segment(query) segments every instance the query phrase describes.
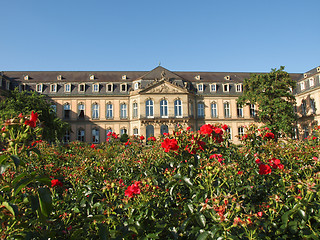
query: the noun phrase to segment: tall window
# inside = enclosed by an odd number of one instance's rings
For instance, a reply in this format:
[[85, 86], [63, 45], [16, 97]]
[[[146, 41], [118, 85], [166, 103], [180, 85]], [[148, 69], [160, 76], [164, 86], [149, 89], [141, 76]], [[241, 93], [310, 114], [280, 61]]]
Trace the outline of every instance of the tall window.
[[198, 117], [200, 118], [204, 118], [205, 114], [204, 109], [204, 103], [200, 102], [202, 103], [198, 103]]
[[95, 92], [99, 92], [99, 83], [95, 83], [94, 85], [93, 83], [93, 87], [92, 91]]
[[51, 84], [50, 87], [50, 92], [57, 92], [57, 84]]
[[236, 92], [242, 92], [242, 84], [236, 84]]
[[77, 135], [77, 140], [80, 141], [84, 142], [85, 140], [85, 130], [81, 128], [79, 130], [78, 128]]
[[168, 101], [164, 99], [160, 101], [160, 116], [163, 117], [168, 117]]
[[314, 86], [314, 79], [312, 78], [310, 79], [309, 80], [309, 86], [312, 87]]
[[84, 119], [85, 116], [84, 111], [85, 108], [84, 103], [79, 103], [78, 106], [78, 119]]
[[216, 84], [210, 84], [210, 92], [216, 92]]
[[211, 117], [213, 118], [217, 118], [218, 116], [217, 105], [218, 104], [214, 102], [212, 103], [211, 104]]
[[71, 85], [72, 84], [68, 83], [64, 85], [64, 91], [67, 92], [71, 92]]
[[225, 118], [230, 118], [231, 117], [230, 110], [230, 103], [229, 102], [225, 102], [224, 105], [224, 114]]
[[200, 84], [198, 84], [197, 87], [198, 92], [203, 92], [204, 88], [202, 83]]
[[57, 106], [54, 104], [53, 104], [50, 106], [52, 111], [55, 113], [57, 113]]
[[250, 115], [251, 117], [255, 117], [256, 115], [256, 113], [255, 104], [250, 104]]
[[99, 143], [99, 130], [97, 128], [93, 128], [92, 131], [92, 143]]
[[126, 128], [122, 128], [120, 131], [120, 135], [127, 134], [127, 129]]
[[123, 102], [120, 106], [120, 118], [123, 119], [127, 118], [127, 105], [124, 103]]
[[153, 108], [153, 101], [150, 99], [146, 101], [146, 117], [153, 117], [154, 113]]
[[223, 84], [223, 92], [229, 92], [229, 88], [230, 90], [229, 85], [229, 84]]
[[180, 99], [178, 99], [174, 101], [174, 107], [175, 117], [182, 117], [182, 103]]
[[310, 107], [311, 105], [312, 114], [315, 114], [316, 113], [316, 109], [315, 100], [314, 99], [310, 99]]
[[64, 104], [64, 119], [70, 119], [70, 116], [71, 108], [69, 103], [65, 103], [67, 104]]
[[110, 103], [109, 102], [106, 106], [106, 118], [108, 119], [112, 119], [113, 117], [113, 105]]
[[303, 129], [304, 133], [303, 134], [304, 138], [307, 138], [309, 135], [309, 130], [307, 125], [303, 126]]
[[85, 84], [79, 84], [78, 87], [78, 91], [81, 92], [85, 92]]
[[135, 101], [133, 104], [133, 118], [137, 118], [138, 116], [138, 105]]
[[92, 105], [92, 119], [99, 119], [99, 104], [95, 103]]
[[244, 129], [241, 125], [241, 127], [238, 127], [238, 135], [240, 139], [244, 134]]
[[63, 140], [64, 143], [66, 143], [70, 142], [70, 132], [68, 129], [65, 133]]
[[237, 105], [237, 116], [239, 117], [243, 117], [243, 109], [242, 105], [238, 104]]
[[194, 115], [194, 106], [193, 101], [190, 101], [189, 104], [189, 108], [190, 116], [193, 117]]
[[306, 101], [307, 100], [303, 99], [301, 105], [301, 111], [303, 116], [307, 115], [306, 114]]
[[[36, 87], [36, 91], [38, 92], [42, 92], [43, 86], [42, 84], [37, 84]], [[7, 89], [9, 89], [8, 86]], [[7, 83], [8, 83], [8, 82], [7, 81]]]
[[138, 128], [134, 128], [133, 131], [133, 135], [136, 137], [138, 137]]
[[229, 126], [226, 130], [226, 131], [228, 135], [228, 139], [231, 140], [232, 140], [232, 132], [230, 127]]

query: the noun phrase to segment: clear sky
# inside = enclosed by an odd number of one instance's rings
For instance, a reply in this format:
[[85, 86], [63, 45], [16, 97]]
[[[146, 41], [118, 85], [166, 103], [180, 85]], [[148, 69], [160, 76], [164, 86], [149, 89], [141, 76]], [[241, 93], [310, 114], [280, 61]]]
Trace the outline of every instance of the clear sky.
[[283, 65], [288, 72], [302, 73], [320, 65], [320, 33], [319, 28], [320, 18], [319, 14], [320, 0], [168, 0], [53, 0], [0, 0], [1, 11], [0, 16], [1, 35], [0, 40], [0, 71], [29, 70], [86, 71], [119, 71], [124, 70], [135, 71], [148, 71], [159, 65], [173, 71], [265, 72]]

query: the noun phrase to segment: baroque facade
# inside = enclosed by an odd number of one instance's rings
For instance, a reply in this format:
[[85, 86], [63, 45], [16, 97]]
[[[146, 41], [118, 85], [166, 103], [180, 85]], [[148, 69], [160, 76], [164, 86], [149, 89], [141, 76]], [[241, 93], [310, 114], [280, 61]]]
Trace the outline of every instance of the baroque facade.
[[[237, 105], [237, 99], [242, 93], [243, 89], [242, 85], [245, 78], [249, 78], [251, 73], [197, 72], [173, 72], [160, 66], [148, 72], [142, 71], [98, 71], [94, 72], [82, 71], [39, 71], [21, 72], [15, 71], [1, 72], [1, 87], [8, 90], [18, 87], [22, 90], [32, 90], [45, 95], [51, 100], [52, 105], [58, 116], [71, 124], [71, 131], [66, 133], [64, 141], [72, 141], [76, 140], [97, 143], [104, 141], [110, 131], [122, 134], [126, 133], [130, 135], [158, 136], [166, 132], [171, 132], [179, 125], [185, 127], [189, 126], [196, 131], [201, 125], [208, 124], [223, 123], [229, 125], [230, 138], [236, 143], [245, 130], [244, 126], [254, 122], [256, 106], [252, 105], [241, 107]], [[319, 93], [320, 85], [320, 66], [305, 73], [295, 73], [290, 75], [298, 84], [298, 88], [293, 90], [297, 99], [297, 113], [299, 117], [297, 134], [304, 137], [312, 132], [311, 127], [319, 121], [319, 111], [315, 108], [320, 105]]]

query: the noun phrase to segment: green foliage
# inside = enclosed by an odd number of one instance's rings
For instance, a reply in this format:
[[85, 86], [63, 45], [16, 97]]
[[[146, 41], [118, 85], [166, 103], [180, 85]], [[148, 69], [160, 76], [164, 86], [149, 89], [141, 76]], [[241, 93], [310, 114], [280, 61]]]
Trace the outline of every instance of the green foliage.
[[3, 121], [10, 118], [17, 116], [21, 113], [25, 115], [30, 113], [33, 110], [39, 114], [39, 118], [42, 124], [43, 130], [43, 139], [50, 141], [61, 140], [64, 135], [66, 130], [70, 128], [69, 124], [63, 121], [56, 116], [55, 112], [51, 109], [50, 104], [46, 99], [44, 95], [41, 95], [35, 92], [25, 91], [20, 92], [16, 88], [14, 91], [6, 92], [4, 98], [0, 103], [0, 114]]
[[129, 138], [129, 136], [125, 133], [121, 135], [120, 140], [122, 142], [127, 142]]
[[250, 78], [244, 81], [244, 94], [238, 98], [238, 103], [242, 105], [247, 104], [257, 104], [259, 109], [258, 109], [256, 118], [258, 121], [263, 123], [272, 130], [272, 132], [277, 134], [282, 132], [291, 135], [293, 130], [294, 125], [296, 118], [294, 111], [295, 98], [291, 90], [296, 87], [296, 82], [291, 79], [288, 73], [284, 71], [284, 67], [282, 66], [278, 69], [272, 69], [271, 73], [261, 74], [252, 74]]

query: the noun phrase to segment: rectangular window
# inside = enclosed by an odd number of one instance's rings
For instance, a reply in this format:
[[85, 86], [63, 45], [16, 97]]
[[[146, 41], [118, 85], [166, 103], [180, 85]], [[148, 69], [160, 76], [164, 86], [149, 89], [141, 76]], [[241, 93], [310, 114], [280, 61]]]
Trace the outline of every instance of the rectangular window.
[[84, 111], [85, 107], [83, 103], [80, 103], [78, 106], [78, 119], [82, 119], [81, 120], [85, 118], [85, 116]]
[[301, 82], [300, 85], [301, 90], [304, 90], [305, 88], [305, 82]]
[[307, 115], [306, 114], [306, 100], [302, 100], [301, 107], [301, 111], [303, 116]]
[[113, 117], [113, 105], [111, 104], [107, 104], [106, 107], [106, 118], [108, 119], [112, 119]]
[[136, 137], [138, 137], [138, 128], [134, 128], [133, 131], [133, 135]]
[[243, 116], [243, 107], [239, 104], [237, 104], [237, 116], [242, 118]]
[[218, 116], [217, 107], [217, 103], [211, 103], [211, 117], [213, 118], [217, 118]]
[[139, 88], [139, 82], [135, 82], [137, 83], [134, 83], [134, 90], [140, 89]]
[[133, 118], [137, 118], [138, 116], [138, 104], [137, 103], [133, 103]]
[[[37, 84], [36, 87], [36, 91], [38, 92], [42, 92], [43, 88], [42, 89], [43, 85], [41, 84]], [[7, 83], [8, 83], [8, 82], [7, 81]], [[8, 90], [8, 87], [7, 88]]]
[[236, 84], [236, 92], [242, 92], [242, 84]]
[[63, 107], [64, 107], [64, 119], [70, 119], [70, 117], [71, 107], [69, 103], [65, 103]]
[[95, 92], [99, 92], [99, 84], [97, 83], [95, 84], [93, 84], [93, 86], [92, 91]]
[[203, 84], [197, 84], [197, 88], [198, 92], [203, 92], [204, 89]]
[[64, 143], [66, 143], [70, 142], [70, 132], [68, 129], [65, 133], [63, 140]]
[[127, 90], [127, 84], [125, 83], [123, 84], [121, 84], [120, 87], [120, 91], [122, 92], [126, 92]]
[[127, 105], [125, 104], [121, 104], [120, 109], [120, 118], [122, 119], [126, 119], [127, 117]]
[[65, 84], [64, 87], [65, 92], [71, 92], [71, 84]]
[[314, 79], [312, 78], [310, 79], [309, 80], [309, 86], [312, 87], [314, 86]]
[[78, 129], [77, 138], [78, 141], [84, 142], [85, 140], [85, 130], [83, 129]]
[[198, 117], [200, 118], [204, 118], [205, 116], [204, 107], [204, 103], [198, 103]]
[[50, 92], [57, 92], [57, 84], [51, 84], [50, 87]]
[[316, 107], [315, 100], [311, 98], [310, 100], [310, 104], [312, 112], [312, 114], [316, 114]]
[[92, 129], [92, 142], [95, 143], [99, 143], [99, 130], [97, 129]]
[[92, 119], [99, 119], [99, 105], [97, 104], [93, 104], [92, 107]]
[[244, 134], [244, 128], [242, 127], [238, 127], [238, 135], [240, 139]]
[[223, 92], [229, 92], [229, 84], [223, 84]]
[[210, 92], [216, 92], [216, 84], [210, 84]]
[[225, 118], [230, 118], [231, 117], [230, 110], [230, 103], [229, 102], [225, 102], [224, 105], [224, 112]]
[[79, 89], [78, 87], [79, 92], [85, 92], [85, 84], [79, 84]]
[[250, 104], [250, 117], [255, 117], [256, 115], [255, 104]]
[[106, 91], [109, 92], [113, 92], [113, 84], [107, 84], [106, 87]]

